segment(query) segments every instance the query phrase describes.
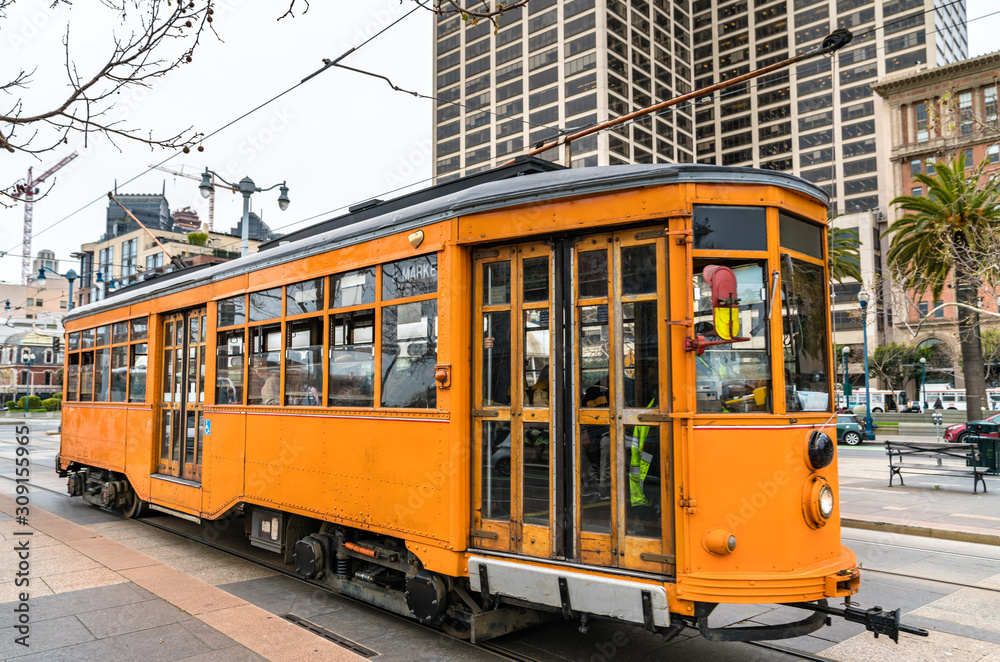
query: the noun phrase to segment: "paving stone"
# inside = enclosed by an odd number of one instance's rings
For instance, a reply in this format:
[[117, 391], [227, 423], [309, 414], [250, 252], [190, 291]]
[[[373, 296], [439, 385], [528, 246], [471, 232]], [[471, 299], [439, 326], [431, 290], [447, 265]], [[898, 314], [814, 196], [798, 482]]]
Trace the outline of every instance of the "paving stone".
[[182, 627], [176, 624], [126, 634], [76, 645], [68, 646], [34, 655], [18, 658], [18, 662], [79, 662], [83, 660], [98, 660], [102, 662], [168, 662], [213, 652], [207, 646]]
[[15, 639], [21, 635], [12, 627], [0, 629], [0, 659], [8, 660], [45, 651], [51, 651], [83, 642], [90, 642], [95, 639], [75, 616], [66, 616], [61, 618], [30, 623], [29, 647], [23, 647], [16, 643]]
[[164, 600], [143, 601], [140, 605], [131, 604], [102, 609], [78, 615], [79, 620], [85, 625], [96, 638], [101, 639], [131, 632], [135, 632], [188, 620], [192, 617]]
[[208, 646], [215, 650], [219, 650], [229, 648], [238, 644], [229, 637], [219, 632], [196, 618], [194, 618], [181, 622], [181, 625]]
[[[125, 582], [112, 585], [47, 596], [41, 596], [37, 598], [33, 594], [30, 602], [33, 621], [49, 620], [75, 614], [81, 614], [113, 606], [130, 605], [140, 602], [145, 598], [134, 591], [132, 586]], [[14, 607], [13, 603], [0, 605], [0, 613], [7, 613]]]

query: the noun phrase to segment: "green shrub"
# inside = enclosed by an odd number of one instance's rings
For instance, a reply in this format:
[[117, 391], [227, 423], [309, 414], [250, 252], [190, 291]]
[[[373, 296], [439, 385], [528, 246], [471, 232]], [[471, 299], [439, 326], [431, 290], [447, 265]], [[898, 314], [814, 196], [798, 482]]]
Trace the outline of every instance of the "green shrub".
[[[42, 400], [37, 396], [31, 395], [28, 403], [29, 407], [29, 410], [36, 410], [45, 411], [42, 404]], [[22, 396], [15, 405], [14, 409], [25, 410], [25, 398]]]
[[41, 401], [41, 405], [44, 407], [45, 411], [56, 411], [60, 409], [61, 403], [61, 398], [52, 397]]

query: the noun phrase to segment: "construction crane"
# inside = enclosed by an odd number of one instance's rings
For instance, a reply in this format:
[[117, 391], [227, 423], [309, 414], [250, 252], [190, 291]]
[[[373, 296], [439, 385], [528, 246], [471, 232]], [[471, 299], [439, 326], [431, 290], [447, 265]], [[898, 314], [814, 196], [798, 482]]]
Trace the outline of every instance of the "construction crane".
[[77, 152], [73, 152], [36, 178], [33, 175], [33, 168], [29, 167], [27, 176], [22, 195], [17, 198], [25, 202], [25, 210], [22, 245], [23, 250], [22, 263], [22, 285], [27, 285], [32, 275], [31, 267], [33, 210], [34, 198], [39, 192], [38, 186], [60, 169], [78, 156]]
[[[182, 177], [195, 180], [200, 182], [202, 178], [201, 175], [188, 174], [178, 171], [173, 170], [157, 165], [151, 165], [148, 167]], [[214, 230], [214, 212], [215, 194], [214, 187], [209, 199], [209, 215], [208, 228], [210, 232]], [[235, 192], [240, 192], [236, 188], [220, 184], [216, 184], [214, 174], [212, 175], [213, 185]]]

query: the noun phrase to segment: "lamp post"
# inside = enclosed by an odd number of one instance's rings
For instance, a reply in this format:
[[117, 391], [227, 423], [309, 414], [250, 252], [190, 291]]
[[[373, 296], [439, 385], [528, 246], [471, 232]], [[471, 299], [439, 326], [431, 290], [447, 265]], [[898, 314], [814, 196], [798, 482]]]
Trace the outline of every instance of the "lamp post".
[[848, 359], [850, 351], [849, 347], [845, 345], [842, 349], [844, 372], [843, 386], [844, 398], [844, 407], [849, 409], [849, 403], [847, 391], [848, 391], [847, 385], [849, 380], [848, 371]]
[[30, 352], [21, 356], [28, 369], [26, 377], [26, 387], [25, 410], [25, 415], [29, 414], [31, 383], [31, 368], [36, 357], [36, 355]]
[[280, 186], [280, 194], [277, 202], [281, 211], [286, 210], [290, 202], [288, 195], [288, 188], [284, 181], [267, 188], [259, 188], [247, 175], [237, 184], [232, 184], [206, 167], [199, 189], [204, 198], [209, 198], [214, 192], [213, 176], [229, 186], [235, 187], [243, 196], [243, 209], [241, 241], [241, 257], [245, 257], [248, 253], [249, 229], [249, 213], [250, 197], [253, 193], [271, 190]]
[[925, 378], [926, 368], [925, 369], [926, 362], [926, 358], [922, 356], [919, 360], [921, 368], [921, 413], [923, 413], [927, 405], [926, 398]]
[[[61, 274], [47, 267], [43, 266], [39, 268], [39, 272], [36, 280], [39, 281], [40, 287], [44, 288], [47, 280], [45, 273], [47, 271], [56, 276], [63, 277], [68, 281], [69, 285], [68, 298], [69, 296], [68, 307], [68, 311], [73, 310], [73, 286], [74, 282], [78, 277], [77, 273], [72, 269], [68, 270], [65, 274]], [[98, 271], [98, 281], [101, 275]]]
[[871, 296], [862, 288], [857, 296], [862, 313], [863, 342], [864, 364], [864, 372], [866, 395], [866, 414], [865, 419], [866, 439], [870, 441], [875, 439], [871, 415], [869, 369], [867, 342], [867, 307]]

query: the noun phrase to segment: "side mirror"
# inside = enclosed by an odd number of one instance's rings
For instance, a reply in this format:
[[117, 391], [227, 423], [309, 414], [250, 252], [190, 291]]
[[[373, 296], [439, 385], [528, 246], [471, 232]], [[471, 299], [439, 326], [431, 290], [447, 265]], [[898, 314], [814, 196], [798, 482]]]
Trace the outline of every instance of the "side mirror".
[[739, 336], [739, 300], [737, 296], [737, 282], [734, 272], [728, 267], [717, 265], [709, 265], [703, 269], [703, 277], [710, 287], [714, 322], [716, 335], [725, 340], [732, 340]]

